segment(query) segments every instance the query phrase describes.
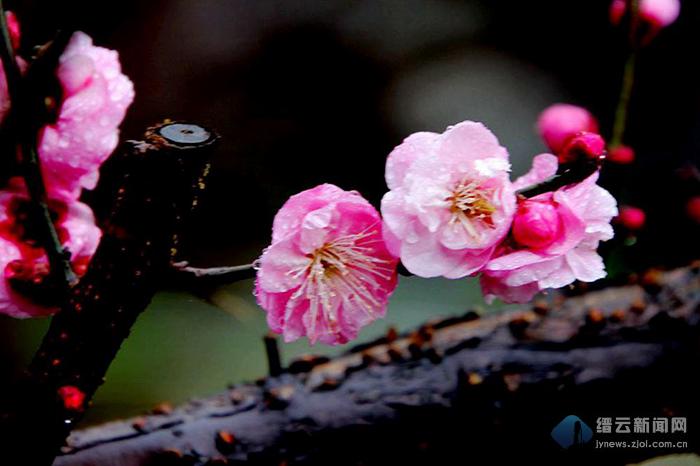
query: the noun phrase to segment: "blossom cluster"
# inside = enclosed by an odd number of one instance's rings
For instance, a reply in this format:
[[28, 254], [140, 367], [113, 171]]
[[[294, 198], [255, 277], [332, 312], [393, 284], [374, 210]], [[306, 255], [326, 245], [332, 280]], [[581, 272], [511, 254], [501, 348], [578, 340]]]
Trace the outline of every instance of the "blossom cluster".
[[[360, 329], [386, 313], [388, 302], [397, 285], [398, 266], [419, 277], [457, 279], [478, 276], [485, 298], [524, 303], [543, 290], [567, 286], [575, 281], [590, 282], [605, 277], [605, 268], [597, 246], [613, 237], [611, 222], [618, 213], [616, 200], [597, 183], [601, 158], [621, 165], [634, 162], [635, 150], [616, 141], [609, 148], [599, 133], [598, 120], [585, 108], [557, 103], [544, 111], [538, 121], [538, 131], [551, 152], [535, 156], [530, 171], [512, 181], [508, 151], [482, 122], [464, 121], [439, 132], [420, 132], [409, 136], [387, 156], [385, 177], [388, 188], [378, 209], [359, 194], [326, 183], [292, 196], [274, 218], [271, 243], [257, 261], [256, 300], [267, 312], [268, 326], [289, 341], [307, 336], [312, 343], [341, 344], [356, 338]], [[83, 190], [96, 187], [100, 166], [117, 146], [120, 125], [134, 97], [133, 84], [122, 72], [117, 53], [94, 45], [90, 37], [77, 31], [61, 55], [54, 73], [61, 95], [46, 100], [56, 115], [37, 134], [37, 151], [55, 228], [77, 276], [83, 274], [102, 236], [89, 207], [79, 201]], [[0, 313], [22, 318], [54, 313], [51, 303], [40, 302], [38, 290], [50, 272], [48, 260], [33, 226], [33, 208], [22, 177], [10, 177], [0, 195]], [[627, 0], [611, 0], [610, 17], [613, 25], [631, 21], [633, 30], [641, 23], [645, 42], [678, 18], [679, 0], [641, 0], [632, 16]], [[0, 125], [13, 114], [4, 67], [0, 67]], [[616, 218], [630, 230], [641, 228], [646, 218], [641, 210], [625, 206]], [[7, 17], [11, 43], [18, 51], [21, 40], [20, 24], [11, 12]], [[577, 178], [560, 184], [550, 182], [583, 167]], [[17, 68], [24, 74], [33, 64], [17, 56]], [[688, 214], [697, 216], [698, 209], [689, 203]]]
[[[75, 32], [59, 59], [54, 75], [60, 88], [55, 119], [44, 126], [38, 135], [38, 153], [50, 209], [56, 231], [62, 244], [70, 253], [70, 261], [76, 275], [82, 275], [100, 240], [101, 233], [90, 208], [79, 200], [82, 189], [92, 189], [97, 182], [100, 166], [113, 151], [118, 143], [119, 127], [134, 96], [133, 84], [122, 72], [117, 52], [93, 45], [92, 38], [81, 32]], [[41, 287], [49, 273], [48, 259], [40, 241], [35, 235], [31, 203], [23, 179], [14, 175], [0, 191], [0, 308], [0, 313], [20, 318], [50, 315], [57, 309], [51, 303], [41, 301]], [[4, 68], [0, 65], [0, 123], [11, 117], [11, 104]], [[7, 18], [13, 44], [18, 50], [21, 38], [19, 22], [10, 12]], [[24, 72], [31, 64], [18, 57], [19, 68]]]
[[[561, 103], [544, 110], [538, 121], [539, 134], [552, 153], [535, 156], [531, 171], [511, 182], [509, 153], [482, 123], [466, 121], [448, 128], [444, 133], [420, 132], [409, 136], [387, 156], [385, 177], [389, 190], [381, 200], [381, 215], [357, 195], [325, 184], [292, 197], [275, 218], [272, 244], [260, 257], [256, 291], [258, 302], [267, 312], [270, 327], [290, 341], [305, 335], [313, 342], [342, 343], [356, 334], [358, 328], [385, 313], [387, 300], [396, 285], [394, 268], [399, 263], [415, 276], [455, 279], [478, 275], [485, 299], [499, 298], [507, 302], [527, 302], [539, 291], [566, 286], [576, 281], [591, 282], [605, 277], [605, 267], [597, 250], [600, 243], [614, 237], [611, 221], [615, 219], [631, 232], [642, 228], [646, 216], [641, 209], [625, 205], [618, 216], [617, 202], [610, 193], [598, 185], [598, 168], [603, 158], [620, 165], [634, 163], [635, 151], [621, 142], [619, 133], [609, 148], [599, 133], [599, 123], [587, 109]], [[629, 23], [634, 47], [645, 44], [679, 16], [680, 0], [642, 0], [636, 4], [625, 0], [611, 0], [610, 19], [613, 24]], [[363, 205], [362, 218], [371, 216], [372, 249], [364, 245], [367, 235], [356, 236], [361, 227], [342, 227], [358, 223], [355, 211], [336, 208], [337, 200], [345, 197]], [[550, 181], [571, 173], [574, 165], [579, 165], [579, 179], [557, 185]], [[698, 209], [688, 203], [689, 215], [696, 216]], [[312, 234], [313, 242], [303, 239]]]
[[508, 302], [529, 301], [538, 291], [565, 286], [576, 280], [588, 282], [605, 277], [602, 260], [596, 251], [599, 242], [610, 239], [613, 234], [610, 222], [617, 212], [615, 199], [596, 183], [597, 171], [580, 182], [529, 198], [517, 195], [518, 191], [545, 181], [559, 172], [559, 164], [572, 156], [566, 148], [586, 137], [585, 130], [592, 126], [562, 128], [559, 120], [549, 123], [546, 118], [541, 121], [542, 134], [556, 134], [555, 143], [549, 145], [565, 157], [545, 154], [535, 157], [531, 171], [511, 183], [509, 177], [508, 153], [489, 130], [479, 123], [463, 122], [442, 133], [420, 138], [410, 137], [388, 156], [386, 177], [390, 190], [382, 200], [386, 240], [391, 250], [413, 274], [423, 277], [459, 278], [479, 274], [486, 298], [499, 297]]
[[270, 328], [290, 341], [305, 335], [313, 342], [339, 344], [355, 337], [359, 328], [385, 313], [388, 300], [396, 285], [396, 269], [399, 262], [411, 273], [423, 278], [440, 277], [455, 279], [479, 275], [486, 299], [497, 297], [508, 302], [526, 302], [541, 290], [563, 287], [577, 280], [589, 282], [605, 277], [604, 263], [596, 251], [599, 243], [613, 237], [611, 221], [617, 213], [616, 199], [597, 184], [597, 170], [576, 182], [528, 198], [518, 193], [549, 179], [581, 157], [601, 157], [606, 145], [597, 132], [597, 124], [585, 110], [577, 108], [573, 118], [567, 118], [574, 107], [558, 105], [544, 112], [539, 122], [540, 133], [554, 153], [535, 156], [531, 171], [511, 182], [509, 155], [493, 133], [479, 122], [466, 121], [448, 128], [444, 133], [420, 132], [407, 137], [387, 158], [385, 176], [389, 191], [382, 197], [380, 213], [357, 193], [324, 184], [291, 197], [274, 219], [272, 242], [259, 259], [256, 295], [259, 303], [267, 312]]

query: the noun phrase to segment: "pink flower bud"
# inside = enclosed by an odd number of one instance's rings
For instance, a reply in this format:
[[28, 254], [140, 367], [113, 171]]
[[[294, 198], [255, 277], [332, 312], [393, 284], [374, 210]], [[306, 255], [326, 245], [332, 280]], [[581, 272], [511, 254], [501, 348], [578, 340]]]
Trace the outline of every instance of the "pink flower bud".
[[700, 224], [700, 196], [694, 196], [687, 202], [686, 206], [686, 210], [689, 217], [697, 223]]
[[635, 150], [628, 146], [623, 145], [615, 147], [609, 150], [606, 160], [618, 164], [631, 164], [635, 159]]
[[566, 104], [556, 104], [549, 107], [542, 112], [537, 123], [539, 134], [550, 149], [557, 154], [561, 151], [570, 138], [583, 131], [588, 132], [598, 132], [598, 124], [595, 118], [589, 111], [582, 107]]
[[[641, 0], [639, 6], [639, 18], [656, 30], [666, 27], [673, 23], [678, 18], [680, 11], [680, 0]], [[610, 9], [610, 19], [613, 24], [617, 25], [621, 23], [623, 18], [627, 12], [627, 0], [613, 0]]]
[[641, 229], [644, 225], [646, 221], [646, 215], [644, 211], [638, 207], [628, 206], [622, 206], [616, 221], [626, 228], [633, 231]]
[[588, 160], [592, 161], [605, 159], [606, 153], [606, 142], [598, 133], [580, 132], [569, 140], [562, 149], [559, 155], [559, 163], [566, 164], [584, 160]]
[[610, 6], [610, 20], [612, 24], [616, 25], [620, 24], [625, 13], [627, 8], [626, 4], [626, 0], [613, 0]]
[[539, 249], [549, 246], [558, 236], [561, 228], [558, 214], [555, 206], [550, 202], [527, 200], [520, 203], [514, 220], [512, 229], [515, 240], [520, 244], [525, 246]]

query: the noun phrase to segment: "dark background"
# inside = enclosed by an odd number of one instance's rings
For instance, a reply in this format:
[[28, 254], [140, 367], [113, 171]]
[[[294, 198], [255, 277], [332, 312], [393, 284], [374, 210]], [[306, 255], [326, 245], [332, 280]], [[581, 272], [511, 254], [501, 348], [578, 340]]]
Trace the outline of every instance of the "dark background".
[[[186, 119], [215, 128], [222, 136], [207, 194], [190, 232], [184, 258], [202, 266], [250, 262], [268, 242], [272, 217], [289, 195], [326, 181], [359, 191], [377, 205], [386, 189], [382, 175], [386, 154], [407, 135], [418, 130], [442, 131], [447, 125], [468, 119], [484, 121], [510, 150], [515, 174], [525, 172], [533, 155], [546, 150], [534, 132], [535, 118], [544, 107], [560, 100], [585, 106], [598, 116], [605, 135], [609, 134], [627, 50], [624, 33], [608, 25], [608, 0], [533, 1], [511, 0], [404, 0], [326, 1], [260, 0], [42, 1], [7, 2], [21, 16], [25, 45], [47, 41], [59, 26], [84, 30], [100, 44], [120, 51], [124, 71], [136, 84], [136, 99], [123, 126], [123, 138], [138, 138], [146, 127], [165, 118]], [[684, 0], [680, 19], [645, 49], [640, 60], [627, 140], [637, 151], [638, 161], [632, 166], [606, 166], [601, 183], [624, 204], [640, 205], [648, 212], [648, 226], [632, 241], [625, 232], [603, 250], [613, 276], [648, 265], [673, 266], [699, 257], [698, 226], [683, 213], [686, 199], [700, 192], [700, 180], [687, 176], [689, 163], [697, 165], [700, 146], [700, 72], [697, 49], [700, 42], [700, 3]], [[225, 381], [256, 377], [264, 372], [258, 338], [263, 330], [261, 311], [252, 304], [249, 281], [225, 289], [212, 300], [234, 316], [217, 313], [210, 304], [175, 290], [161, 294], [125, 346], [97, 400], [94, 420], [132, 413], [163, 397], [176, 401], [221, 387]], [[383, 331], [389, 323], [405, 328], [434, 315], [460, 311], [469, 306], [481, 304], [474, 283], [412, 280], [402, 282], [388, 319], [363, 337]], [[0, 369], [9, 374], [27, 360], [46, 322], [16, 322], [3, 318], [0, 323]], [[307, 349], [303, 344], [284, 349], [291, 355]]]

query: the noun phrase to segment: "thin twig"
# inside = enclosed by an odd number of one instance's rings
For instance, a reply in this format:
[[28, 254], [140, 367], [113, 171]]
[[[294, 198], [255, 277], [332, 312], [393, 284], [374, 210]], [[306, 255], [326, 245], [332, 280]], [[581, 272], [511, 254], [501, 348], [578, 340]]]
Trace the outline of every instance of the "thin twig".
[[[0, 56], [5, 72], [9, 95], [12, 96], [11, 91], [18, 88], [21, 78], [21, 74], [16, 62], [14, 51], [4, 8], [2, 0], [0, 0], [0, 24], [2, 44], [0, 48]], [[14, 103], [12, 99], [9, 102]]]
[[609, 146], [613, 148], [618, 147], [622, 144], [627, 123], [629, 107], [630, 102], [634, 85], [637, 56], [636, 51], [633, 51], [628, 58], [625, 65], [622, 88], [616, 111], [612, 135]]
[[[48, 198], [41, 170], [40, 160], [36, 148], [38, 133], [44, 122], [38, 120], [43, 113], [38, 112], [28, 94], [14, 52], [2, 0], [0, 0], [0, 23], [1, 35], [0, 56], [5, 72], [9, 97], [11, 106], [9, 123], [15, 127], [21, 154], [22, 173], [38, 224], [42, 230], [40, 234], [42, 246], [46, 252], [51, 269], [51, 274], [57, 284], [66, 288], [72, 286], [78, 281], [72, 269], [70, 261], [70, 252], [63, 247], [53, 222], [48, 204]], [[66, 35], [59, 35], [42, 56], [47, 63], [56, 61], [67, 43]], [[43, 96], [38, 97], [43, 101]]]
[[599, 161], [594, 161], [580, 164], [565, 171], [554, 175], [546, 179], [541, 182], [522, 189], [515, 193], [528, 199], [547, 192], [552, 192], [563, 187], [583, 181], [595, 172], [600, 166]]
[[209, 282], [223, 285], [254, 277], [255, 273], [255, 269], [253, 263], [244, 265], [204, 268], [190, 267], [188, 262], [178, 262], [172, 264], [176, 276], [178, 280], [185, 280], [195, 282]]
[[634, 86], [638, 49], [636, 42], [638, 26], [639, 0], [629, 0], [630, 14], [630, 45], [632, 49], [630, 54], [625, 64], [621, 91], [616, 110], [613, 129], [610, 144], [611, 148], [619, 147], [623, 142], [628, 119], [629, 107]]

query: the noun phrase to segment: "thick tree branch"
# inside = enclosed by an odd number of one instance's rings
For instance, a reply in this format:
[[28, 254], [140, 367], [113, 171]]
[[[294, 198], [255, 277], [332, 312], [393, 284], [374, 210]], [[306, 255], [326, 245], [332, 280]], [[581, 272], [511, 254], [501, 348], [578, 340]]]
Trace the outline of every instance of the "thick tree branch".
[[[247, 464], [379, 465], [396, 464], [519, 464], [530, 458], [541, 464], [624, 464], [667, 452], [662, 449], [635, 449], [562, 451], [549, 436], [551, 429], [567, 415], [577, 414], [594, 429], [596, 416], [687, 416], [689, 421], [700, 418], [697, 404], [700, 314], [700, 275], [697, 266], [663, 274], [647, 273], [642, 284], [598, 291], [571, 298], [554, 297], [552, 308], [541, 304], [479, 319], [475, 314], [428, 324], [401, 338], [391, 331], [387, 337], [335, 359], [304, 358], [291, 364], [281, 375], [238, 386], [210, 399], [196, 400], [171, 412], [116, 422], [74, 433], [55, 466], [117, 465], [121, 466]], [[696, 450], [696, 435], [686, 438]]]
[[[175, 259], [182, 225], [196, 203], [208, 169], [209, 150], [218, 137], [199, 126], [179, 123], [168, 123], [148, 130], [144, 141], [130, 141], [106, 163], [98, 190], [114, 202], [103, 226], [104, 235], [87, 273], [73, 290], [68, 301], [53, 319], [18, 394], [4, 410], [0, 439], [12, 459], [8, 464], [50, 465], [73, 424], [81, 418], [88, 401], [102, 382], [108, 367], [137, 317], [146, 307]], [[86, 398], [66, 397], [66, 393], [76, 394], [75, 389]]]

